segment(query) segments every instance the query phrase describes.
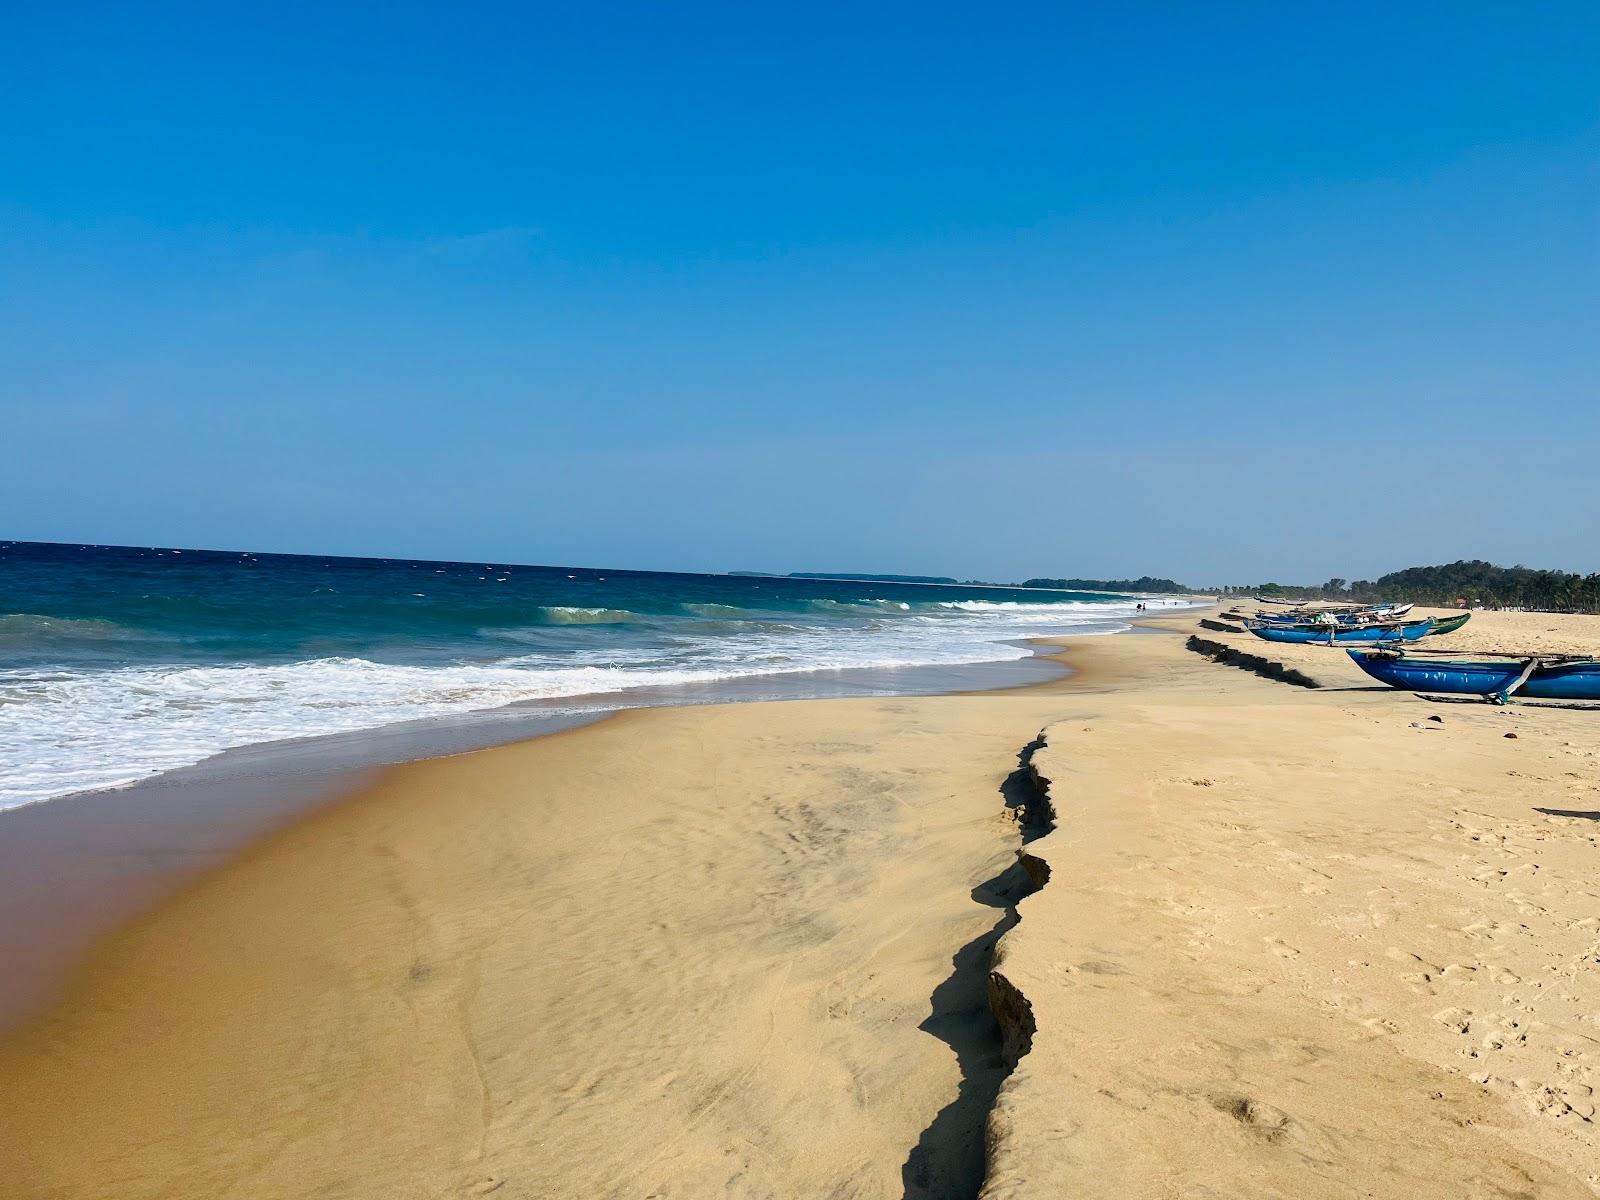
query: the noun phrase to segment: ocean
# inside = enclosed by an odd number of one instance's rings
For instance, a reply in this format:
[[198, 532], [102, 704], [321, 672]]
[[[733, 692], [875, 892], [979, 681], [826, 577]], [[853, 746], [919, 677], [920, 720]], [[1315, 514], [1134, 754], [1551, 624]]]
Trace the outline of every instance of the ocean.
[[629, 571], [582, 568], [0, 542], [0, 808], [129, 783], [242, 746], [445, 717], [531, 702], [578, 702], [640, 689], [787, 675], [825, 695], [830, 674], [995, 662], [1031, 656], [1021, 639], [1055, 633], [1115, 632], [1135, 610], [1135, 597], [1007, 588]]

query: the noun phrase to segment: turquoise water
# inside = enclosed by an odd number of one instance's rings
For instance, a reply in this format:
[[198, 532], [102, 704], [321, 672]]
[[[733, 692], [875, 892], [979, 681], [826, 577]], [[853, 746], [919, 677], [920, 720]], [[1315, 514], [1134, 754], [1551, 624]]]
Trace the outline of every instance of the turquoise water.
[[516, 704], [625, 693], [631, 689], [767, 676], [988, 662], [1028, 656], [1018, 639], [1050, 633], [1113, 631], [1134, 611], [1132, 597], [1020, 589], [644, 572], [500, 564], [358, 559], [0, 542], [0, 807], [131, 781], [242, 745], [353, 730]]

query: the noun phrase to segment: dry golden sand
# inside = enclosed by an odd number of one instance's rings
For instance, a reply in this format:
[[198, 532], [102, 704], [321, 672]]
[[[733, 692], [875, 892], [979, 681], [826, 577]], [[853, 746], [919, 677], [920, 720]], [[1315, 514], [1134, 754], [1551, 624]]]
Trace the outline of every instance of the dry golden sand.
[[[1429, 640], [1425, 645], [1465, 651], [1528, 651], [1547, 654], [1600, 655], [1600, 615], [1557, 615], [1542, 613], [1485, 612], [1474, 613], [1466, 625], [1453, 633]], [[1461, 610], [1423, 609], [1420, 614], [1439, 616], [1458, 615]]]
[[[1337, 650], [1290, 648], [1295, 657], [1318, 657], [1323, 691], [1296, 688], [1217, 665], [1197, 672], [1155, 639], [1128, 639], [1084, 653], [1114, 652], [1123, 681], [1099, 703], [1086, 696], [1049, 730], [1033, 765], [1049, 785], [1057, 828], [1027, 847], [1050, 875], [999, 948], [998, 974], [1031, 1004], [1033, 1048], [1000, 1094], [987, 1196], [1586, 1196], [1600, 1185], [1595, 1095], [1600, 1068], [1600, 711], [1445, 704], [1378, 689]], [[1531, 626], [1562, 622], [1541, 614], [1482, 614], [1479, 645], [1526, 643]], [[1583, 646], [1581, 622], [1559, 635]]]
[[[490, 1192], [509, 1197], [895, 1196], [978, 1176], [983, 1118], [1000, 1070], [986, 1016], [982, 949], [966, 952], [966, 973], [952, 985], [952, 956], [995, 928], [999, 898], [972, 890], [1012, 865], [1017, 836], [998, 792], [1021, 748], [1053, 710], [1049, 691], [932, 698], [747, 705], [639, 712], [526, 744], [392, 769], [380, 785], [281, 834], [104, 946], [56, 1013], [0, 1051], [0, 1087], [7, 1099], [0, 1167], [11, 1197], [435, 1197]], [[989, 1087], [966, 1093], [953, 1041]]]
[[988, 1197], [1592, 1196], [1600, 1161], [1593, 1103], [1600, 1061], [1600, 712], [1439, 704], [1372, 687], [1340, 654], [1320, 661], [1331, 688], [1293, 688], [1192, 654], [1177, 635], [1077, 641], [1073, 684], [969, 696], [786, 703], [639, 712], [543, 740], [390, 770], [377, 786], [285, 831], [100, 947], [56, 1010], [0, 1047], [0, 1176], [12, 1197], [760, 1197], [973, 1195], [979, 1128], [1001, 1078], [996, 1043], [982, 1010], [985, 956], [1018, 876], [1002, 790], [1034, 732], [1050, 727], [1034, 765], [1048, 781], [1058, 826], [1026, 849], [1051, 875], [1002, 942], [999, 991], [1031, 1009], [1032, 1050], [1001, 1088], [992, 1119]]

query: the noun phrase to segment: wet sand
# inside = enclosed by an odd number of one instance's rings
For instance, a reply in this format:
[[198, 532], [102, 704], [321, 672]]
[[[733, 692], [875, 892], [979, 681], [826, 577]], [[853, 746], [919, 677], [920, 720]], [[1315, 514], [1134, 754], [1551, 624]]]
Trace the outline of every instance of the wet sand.
[[242, 747], [126, 787], [88, 792], [0, 812], [0, 956], [0, 1035], [46, 1007], [56, 996], [72, 966], [97, 941], [266, 835], [364, 784], [381, 767], [498, 746], [575, 727], [624, 709], [787, 699], [877, 695], [923, 695], [1024, 685], [1063, 678], [1065, 668], [1043, 656], [984, 664], [804, 673], [642, 689], [588, 699], [527, 703], [440, 720], [401, 723], [370, 730]]
[[[999, 790], [1057, 694], [1049, 687], [978, 695], [737, 705], [632, 712], [533, 742], [392, 768], [362, 792], [279, 833], [101, 946], [55, 1010], [0, 1048], [0, 1081], [11, 1103], [0, 1141], [2, 1171], [28, 1197], [568, 1195], [948, 1194], [977, 1186], [983, 1119], [1001, 1070], [979, 949], [953, 956], [992, 933], [1004, 901], [983, 885], [1012, 867], [1016, 835]], [[963, 1092], [963, 1069], [985, 1080]]]
[[[99, 946], [52, 1012], [0, 1046], [0, 1171], [21, 1197], [856, 1196], [1425, 1196], [1592, 1196], [1599, 999], [1600, 713], [1440, 706], [1351, 677], [1319, 690], [1287, 686], [1191, 653], [1182, 636], [1077, 639], [1072, 681], [989, 694], [812, 701], [634, 712], [532, 742], [388, 769], [358, 794], [281, 831]], [[1048, 785], [1055, 826], [1024, 849], [1038, 891], [1017, 863], [1017, 806], [1042, 811], [1019, 754]]]

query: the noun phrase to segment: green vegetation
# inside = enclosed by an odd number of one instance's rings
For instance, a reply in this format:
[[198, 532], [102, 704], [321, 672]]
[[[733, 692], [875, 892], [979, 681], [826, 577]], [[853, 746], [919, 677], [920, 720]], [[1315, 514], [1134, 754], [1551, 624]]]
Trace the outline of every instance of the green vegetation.
[[[1316, 585], [1289, 585], [1273, 582], [1196, 589], [1169, 578], [1105, 579], [1041, 577], [1026, 579], [1021, 585], [984, 584], [1054, 590], [1273, 597], [1278, 599], [1371, 602], [1411, 600], [1424, 605], [1450, 607], [1458, 605], [1531, 609], [1556, 612], [1600, 613], [1600, 572], [1587, 575], [1519, 566], [1501, 567], [1482, 560], [1465, 560], [1443, 565], [1410, 567], [1370, 580], [1349, 581], [1338, 576]], [[787, 578], [828, 579], [914, 583], [955, 584], [953, 578], [897, 575], [851, 575], [796, 572]], [[757, 572], [734, 572], [750, 576]]]
[[1178, 583], [1170, 579], [1145, 576], [1138, 579], [1104, 580], [1066, 578], [1034, 578], [1024, 581], [1022, 587], [1061, 590], [1124, 592], [1189, 593], [1197, 590]]
[[935, 577], [911, 575], [877, 574], [855, 574], [812, 572], [792, 572], [786, 577], [800, 579], [880, 582], [923, 584], [957, 584], [958, 580], [948, 577]]
[[1600, 613], [1600, 572], [1586, 575], [1521, 566], [1501, 567], [1482, 560], [1462, 560], [1451, 564], [1405, 568], [1372, 580], [1347, 581], [1337, 576], [1319, 585], [1299, 587], [1267, 583], [1223, 588], [1225, 594], [1276, 596], [1295, 599], [1319, 599], [1369, 602], [1411, 600], [1425, 605], [1454, 606], [1463, 601], [1468, 606], [1523, 608], [1557, 612]]

